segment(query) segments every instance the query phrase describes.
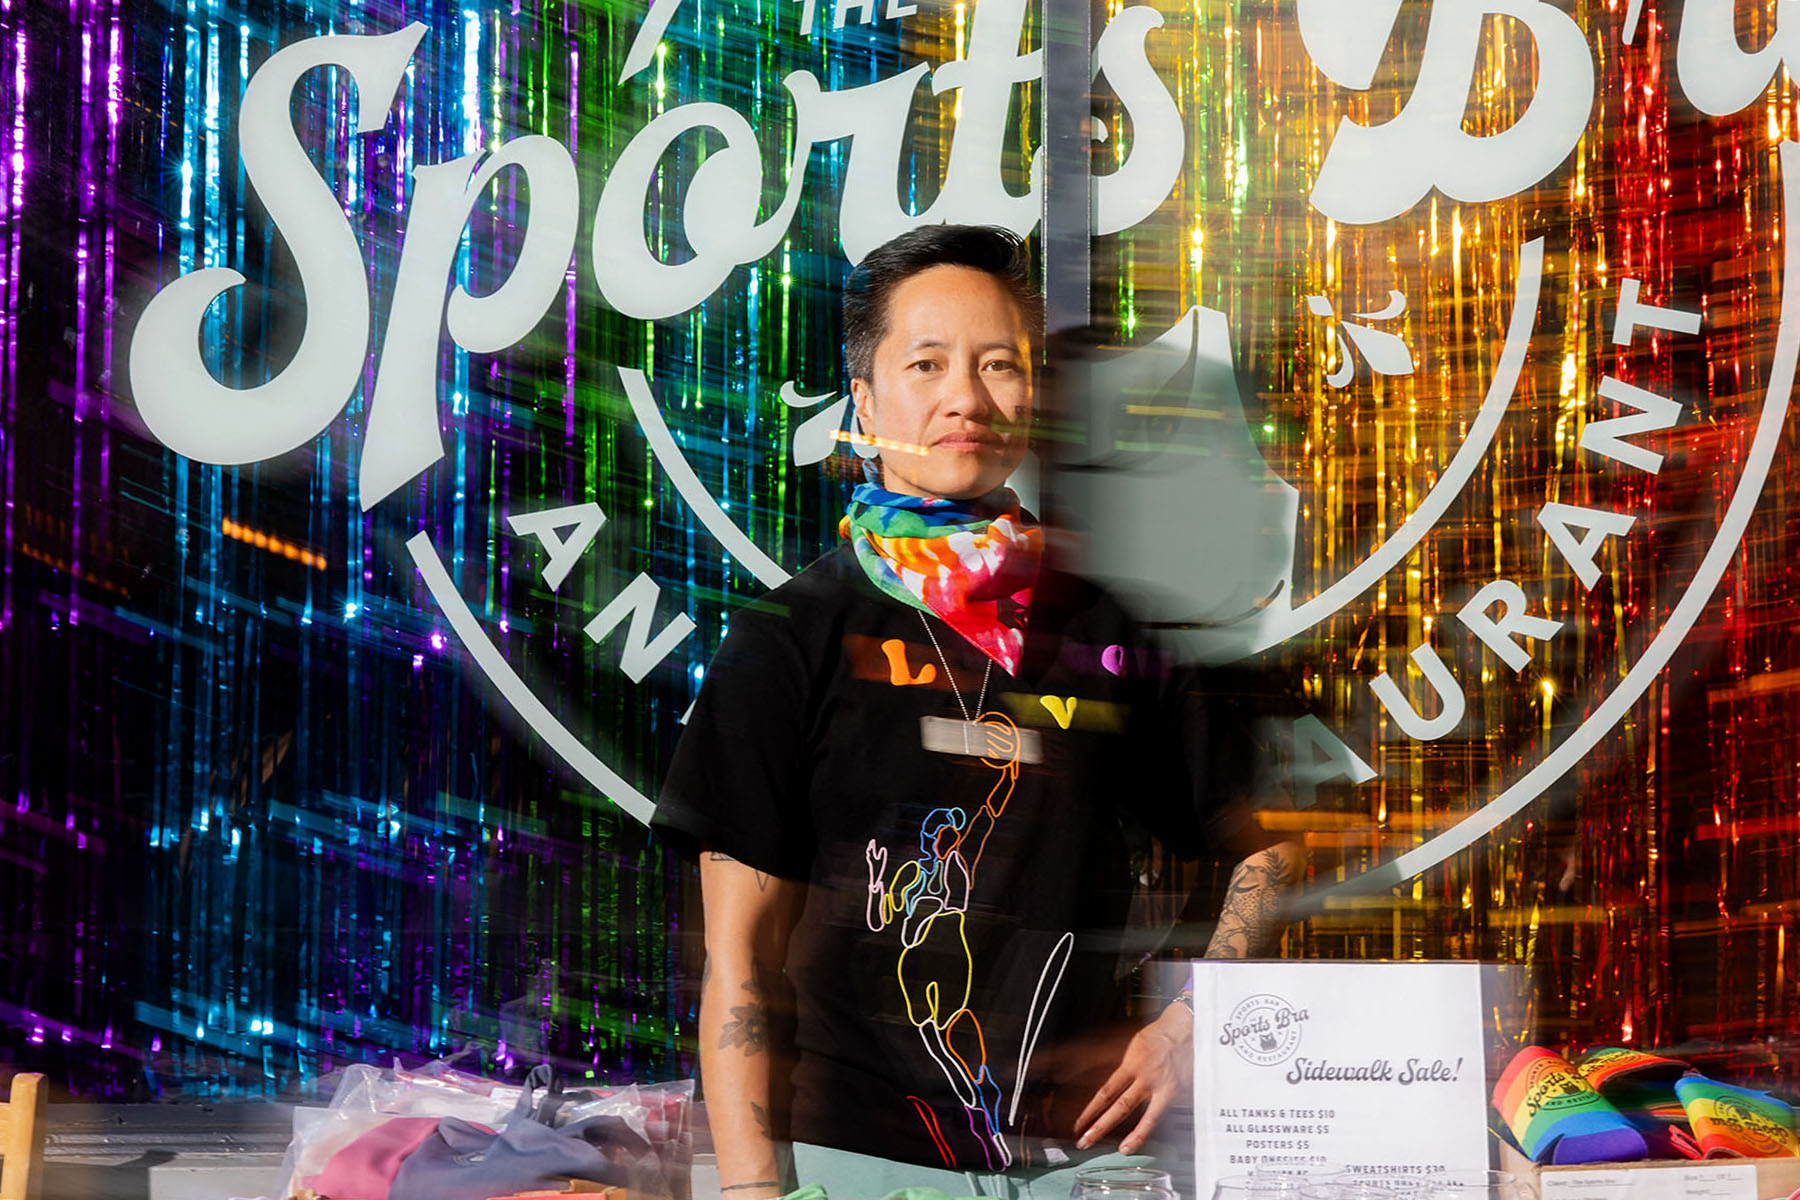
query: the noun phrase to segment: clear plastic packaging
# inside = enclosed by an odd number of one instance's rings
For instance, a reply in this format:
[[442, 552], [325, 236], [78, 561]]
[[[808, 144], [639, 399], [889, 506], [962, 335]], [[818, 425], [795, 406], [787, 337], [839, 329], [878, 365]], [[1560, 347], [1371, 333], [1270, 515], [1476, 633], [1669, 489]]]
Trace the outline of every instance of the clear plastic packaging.
[[[305, 1181], [318, 1175], [338, 1152], [369, 1131], [396, 1117], [453, 1117], [497, 1129], [505, 1123], [518, 1104], [522, 1088], [459, 1071], [443, 1060], [420, 1067], [383, 1070], [362, 1064], [346, 1068], [328, 1107], [295, 1109], [294, 1132], [283, 1165], [283, 1196], [304, 1195]], [[688, 1196], [693, 1154], [690, 1116], [694, 1085], [693, 1079], [615, 1088], [582, 1088], [563, 1092], [544, 1109], [552, 1125], [596, 1146], [629, 1177], [632, 1192], [683, 1199]]]

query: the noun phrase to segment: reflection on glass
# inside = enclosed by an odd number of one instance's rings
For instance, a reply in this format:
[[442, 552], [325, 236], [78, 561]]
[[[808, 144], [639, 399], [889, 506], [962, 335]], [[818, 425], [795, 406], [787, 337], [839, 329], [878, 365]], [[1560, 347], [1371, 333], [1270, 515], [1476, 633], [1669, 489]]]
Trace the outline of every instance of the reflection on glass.
[[1301, 1189], [1302, 1200], [1426, 1200], [1427, 1192], [1425, 1184], [1416, 1178], [1397, 1176], [1380, 1176], [1361, 1173], [1339, 1173], [1309, 1177]]
[[1215, 1186], [1213, 1200], [1303, 1200], [1309, 1178], [1299, 1174], [1276, 1172], [1258, 1172], [1249, 1175], [1229, 1176], [1219, 1179]]
[[1179, 1200], [1168, 1172], [1148, 1167], [1109, 1167], [1087, 1169], [1078, 1173], [1071, 1194], [1071, 1200], [1127, 1200]]
[[1426, 1200], [1529, 1200], [1532, 1191], [1509, 1172], [1488, 1170], [1477, 1171], [1450, 1171], [1435, 1175], [1426, 1181]]

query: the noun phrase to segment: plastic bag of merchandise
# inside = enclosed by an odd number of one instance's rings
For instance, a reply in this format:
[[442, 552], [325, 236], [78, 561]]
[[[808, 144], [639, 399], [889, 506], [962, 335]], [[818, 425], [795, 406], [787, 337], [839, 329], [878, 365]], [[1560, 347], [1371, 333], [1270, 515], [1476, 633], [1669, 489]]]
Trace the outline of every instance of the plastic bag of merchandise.
[[284, 1195], [294, 1197], [306, 1189], [306, 1180], [319, 1176], [339, 1153], [362, 1138], [397, 1120], [407, 1122], [386, 1131], [386, 1135], [399, 1136], [406, 1130], [425, 1131], [431, 1120], [452, 1117], [489, 1127], [502, 1123], [517, 1102], [521, 1089], [459, 1072], [441, 1062], [411, 1072], [396, 1064], [391, 1072], [359, 1063], [345, 1068], [327, 1108], [298, 1107], [294, 1111], [294, 1134], [283, 1163]]
[[574, 1092], [558, 1112], [558, 1128], [601, 1148], [611, 1161], [625, 1168], [630, 1192], [685, 1198], [689, 1193], [693, 1157], [692, 1102], [695, 1086], [692, 1079], [645, 1085], [630, 1085], [616, 1089], [593, 1089], [588, 1099]]
[[[687, 1196], [692, 1157], [691, 1133], [686, 1122], [693, 1081], [613, 1090], [561, 1092], [547, 1066], [538, 1068], [524, 1088], [457, 1071], [444, 1061], [409, 1070], [396, 1065], [390, 1073], [360, 1065], [347, 1068], [328, 1108], [295, 1109], [295, 1132], [284, 1165], [285, 1195], [336, 1200], [387, 1200], [403, 1165], [412, 1160], [413, 1175], [442, 1148], [439, 1143], [476, 1145], [491, 1137], [517, 1155], [513, 1143], [525, 1135], [524, 1145], [561, 1146], [580, 1169], [569, 1172], [608, 1182], [625, 1183], [651, 1195]], [[556, 1128], [559, 1138], [532, 1140], [526, 1124], [541, 1126], [541, 1135]], [[541, 1102], [534, 1102], [533, 1085], [547, 1090]]]

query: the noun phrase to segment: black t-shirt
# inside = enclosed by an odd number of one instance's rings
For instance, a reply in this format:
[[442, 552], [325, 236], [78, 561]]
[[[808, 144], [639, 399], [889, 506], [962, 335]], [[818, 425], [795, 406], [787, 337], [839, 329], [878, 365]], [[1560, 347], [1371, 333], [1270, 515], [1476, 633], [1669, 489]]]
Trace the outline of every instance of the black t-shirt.
[[1072, 1038], [1118, 1014], [1120, 946], [1131, 890], [1125, 831], [1134, 821], [1179, 850], [1218, 841], [1227, 807], [1208, 789], [1206, 704], [1186, 676], [1167, 668], [1114, 599], [1091, 583], [1046, 568], [1035, 588], [1019, 674], [991, 668], [984, 708], [1004, 714], [1019, 728], [1017, 777], [977, 730], [969, 754], [927, 749], [923, 721], [932, 717], [936, 742], [959, 736], [964, 705], [974, 715], [988, 660], [940, 621], [885, 595], [869, 582], [846, 545], [737, 614], [707, 674], [663, 787], [653, 827], [687, 850], [707, 846], [758, 870], [809, 885], [785, 965], [796, 1003], [789, 1135], [795, 1140], [936, 1166], [995, 1171], [1019, 1163], [1048, 1106], [1041, 1069]]

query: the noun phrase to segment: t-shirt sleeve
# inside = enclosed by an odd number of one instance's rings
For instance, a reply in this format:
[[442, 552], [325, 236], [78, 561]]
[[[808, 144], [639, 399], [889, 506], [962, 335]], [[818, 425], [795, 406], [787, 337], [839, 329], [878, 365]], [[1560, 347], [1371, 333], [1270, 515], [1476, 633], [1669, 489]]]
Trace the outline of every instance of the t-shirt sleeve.
[[1279, 679], [1264, 673], [1237, 668], [1213, 668], [1191, 665], [1165, 665], [1148, 680], [1137, 705], [1145, 717], [1137, 735], [1144, 747], [1141, 792], [1148, 805], [1142, 816], [1151, 832], [1176, 852], [1191, 857], [1202, 853], [1241, 857], [1279, 842], [1283, 834], [1268, 827], [1260, 813], [1291, 806], [1274, 767], [1280, 752], [1270, 736], [1274, 721], [1287, 703]]
[[695, 854], [704, 847], [725, 854], [757, 870], [783, 878], [806, 880], [815, 840], [808, 800], [811, 755], [808, 749], [810, 673], [788, 615], [770, 598], [739, 611], [709, 668], [666, 775], [651, 827], [681, 852]]
[[1292, 807], [1285, 787], [1281, 784], [1279, 763], [1283, 755], [1273, 731], [1292, 703], [1283, 679], [1273, 672], [1241, 667], [1203, 667], [1190, 665], [1173, 672], [1172, 687], [1176, 691], [1192, 806], [1198, 817], [1206, 846], [1215, 853], [1240, 858], [1278, 843], [1286, 835], [1264, 819], [1264, 814]]

